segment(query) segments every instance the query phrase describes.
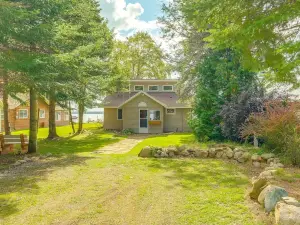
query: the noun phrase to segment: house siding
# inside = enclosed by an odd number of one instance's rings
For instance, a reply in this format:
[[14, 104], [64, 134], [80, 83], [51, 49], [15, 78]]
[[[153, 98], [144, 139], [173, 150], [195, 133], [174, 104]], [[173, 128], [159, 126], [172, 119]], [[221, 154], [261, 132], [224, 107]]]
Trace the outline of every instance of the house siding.
[[[20, 130], [29, 129], [30, 123], [30, 111], [29, 102], [25, 103], [27, 104], [21, 105], [19, 106], [14, 109], [10, 109], [9, 112], [9, 119], [10, 129], [13, 130]], [[45, 118], [39, 118], [38, 125], [41, 128], [45, 127], [49, 127], [49, 107], [44, 101], [40, 100], [38, 102], [38, 108], [44, 110], [45, 110]], [[70, 124], [69, 123], [69, 119], [65, 120], [65, 111], [61, 110], [61, 121], [56, 121], [56, 125], [58, 126], [62, 126]], [[28, 111], [28, 117], [23, 119], [19, 117], [19, 110], [22, 110], [25, 109]], [[2, 130], [4, 130], [4, 122], [2, 119], [1, 123]]]
[[[147, 96], [143, 95], [140, 95], [129, 102], [123, 106], [123, 128], [126, 129], [133, 129], [135, 133], [139, 133], [139, 110], [142, 109], [147, 109], [148, 111], [148, 122], [149, 120], [149, 111], [152, 110], [160, 110], [161, 112], [161, 125], [149, 125], [149, 133], [162, 133], [163, 131], [164, 111], [164, 107], [162, 106], [158, 103]], [[143, 102], [147, 104], [147, 107], [143, 108], [138, 107], [139, 103], [140, 103]]]
[[176, 109], [176, 114], [172, 115], [170, 114], [166, 114], [166, 109], [164, 112], [165, 117], [164, 124], [164, 132], [190, 132], [191, 130], [191, 129], [188, 125], [188, 121], [190, 109]]
[[[122, 130], [123, 128], [123, 121], [117, 119], [117, 109], [115, 108], [105, 108], [104, 111], [104, 123], [103, 125], [104, 129], [111, 130]], [[124, 119], [124, 115], [123, 113], [123, 117]]]

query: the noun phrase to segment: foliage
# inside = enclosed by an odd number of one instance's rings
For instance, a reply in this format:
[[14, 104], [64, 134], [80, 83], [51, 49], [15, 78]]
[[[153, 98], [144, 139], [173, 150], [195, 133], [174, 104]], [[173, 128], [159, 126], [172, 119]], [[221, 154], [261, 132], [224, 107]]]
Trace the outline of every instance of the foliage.
[[134, 130], [129, 128], [122, 130], [122, 134], [125, 135], [130, 135], [134, 134]]
[[262, 88], [257, 87], [251, 88], [240, 93], [239, 95], [232, 97], [232, 99], [223, 105], [219, 115], [220, 115], [222, 121], [221, 126], [224, 137], [230, 140], [235, 141], [241, 141], [240, 132], [241, 132], [241, 128], [244, 123], [251, 113], [260, 112], [263, 110], [263, 105], [265, 100], [264, 91]]
[[237, 96], [242, 92], [247, 90], [252, 87], [255, 87], [258, 79], [257, 75], [244, 69], [241, 65], [239, 55], [231, 50], [227, 49], [222, 51], [210, 52], [200, 64], [198, 68], [198, 75], [197, 91], [195, 99], [194, 112], [194, 118], [189, 122], [199, 140], [207, 140], [211, 139], [218, 140], [222, 140], [224, 137], [221, 130], [221, 125], [222, 119], [220, 115], [220, 112], [224, 104]]
[[200, 32], [209, 32], [209, 36], [203, 40], [209, 43], [209, 47], [217, 49], [231, 48], [236, 50], [241, 53], [244, 65], [248, 68], [254, 69], [257, 71], [267, 71], [266, 75], [279, 81], [297, 83], [296, 76], [299, 71], [299, 31], [300, 25], [299, 21], [300, 7], [300, 1], [296, 0], [287, 1], [279, 0], [275, 0], [271, 1], [267, 0], [222, 0], [218, 1], [212, 0], [176, 0], [169, 5], [176, 4], [184, 23]]
[[149, 78], [147, 79], [156, 78], [166, 78], [169, 74], [169, 70], [168, 65], [165, 61], [165, 57], [160, 46], [158, 46], [149, 34], [145, 32], [139, 32], [134, 35], [128, 38], [125, 42], [116, 41], [114, 49], [112, 55], [113, 60], [117, 65], [120, 74], [123, 79], [138, 79]]
[[298, 112], [300, 107], [295, 103], [286, 101], [282, 101], [277, 99], [278, 100], [269, 101], [264, 104], [264, 111], [259, 113], [255, 113], [250, 116], [247, 123], [243, 127], [241, 133], [243, 137], [247, 137], [253, 135], [264, 139], [266, 148], [277, 153], [281, 153], [290, 157], [291, 161], [300, 165], [299, 157], [300, 155], [299, 145], [300, 137], [300, 122]]

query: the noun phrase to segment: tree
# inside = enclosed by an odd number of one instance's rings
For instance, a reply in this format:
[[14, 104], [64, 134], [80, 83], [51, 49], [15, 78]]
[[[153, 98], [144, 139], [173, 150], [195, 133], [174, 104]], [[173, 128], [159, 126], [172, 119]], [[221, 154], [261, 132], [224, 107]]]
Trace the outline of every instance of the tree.
[[256, 87], [256, 82], [258, 78], [256, 74], [246, 70], [241, 66], [239, 54], [231, 50], [228, 49], [220, 51], [211, 51], [199, 65], [197, 71], [198, 80], [194, 106], [194, 118], [189, 122], [199, 140], [206, 140], [210, 139], [219, 140], [225, 139], [222, 133], [222, 118], [220, 114], [223, 105], [244, 91], [246, 91], [250, 88]]
[[38, 107], [37, 102], [38, 94], [39, 90], [43, 88], [47, 75], [47, 67], [51, 58], [51, 45], [55, 32], [54, 28], [57, 21], [59, 20], [61, 13], [66, 7], [71, 5], [71, 1], [58, 1], [54, 0], [46, 1], [25, 0], [21, 1], [1, 1], [0, 14], [0, 26], [1, 32], [0, 36], [1, 44], [1, 63], [4, 68], [13, 72], [18, 76], [22, 77], [22, 83], [27, 86], [30, 94], [30, 116], [29, 153], [37, 152]]
[[165, 57], [160, 47], [155, 42], [149, 34], [145, 32], [139, 32], [134, 35], [128, 38], [125, 42], [118, 41], [117, 40], [112, 54], [112, 58], [117, 64], [121, 77], [125, 77], [126, 79], [159, 78], [166, 78], [169, 74], [169, 67], [165, 60]]
[[218, 1], [212, 0], [175, 0], [177, 7], [184, 19], [185, 23], [201, 32], [207, 32], [210, 34], [204, 40], [208, 42], [210, 47], [216, 49], [222, 49], [229, 48], [234, 49], [241, 54], [244, 67], [257, 71], [264, 71], [266, 76], [276, 81], [293, 83], [297, 83], [297, 74], [299, 74], [299, 64], [300, 60], [299, 53], [299, 32], [300, 24], [299, 20], [300, 8], [300, 1], [296, 0], [222, 0]]
[[113, 47], [113, 33], [108, 29], [107, 22], [104, 18], [100, 16], [100, 11], [98, 3], [93, 0], [77, 0], [75, 5], [70, 10], [65, 13], [63, 22], [57, 26], [55, 40], [57, 53], [55, 56], [58, 66], [63, 68], [64, 73], [67, 78], [64, 87], [64, 91], [69, 101], [77, 102], [79, 114], [79, 127], [77, 133], [82, 133], [83, 116], [85, 108], [98, 98], [108, 86], [108, 79], [114, 75], [111, 69], [110, 55]]

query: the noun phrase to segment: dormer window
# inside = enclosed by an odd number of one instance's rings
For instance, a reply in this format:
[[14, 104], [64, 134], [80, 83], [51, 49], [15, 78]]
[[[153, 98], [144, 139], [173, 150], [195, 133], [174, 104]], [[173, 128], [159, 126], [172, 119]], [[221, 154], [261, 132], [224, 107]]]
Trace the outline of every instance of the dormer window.
[[173, 85], [164, 85], [163, 87], [163, 91], [173, 91]]
[[140, 91], [144, 91], [144, 86], [142, 85], [135, 85], [134, 88], [134, 90], [139, 92]]
[[148, 88], [149, 91], [152, 92], [159, 91], [159, 86], [157, 85], [149, 85]]

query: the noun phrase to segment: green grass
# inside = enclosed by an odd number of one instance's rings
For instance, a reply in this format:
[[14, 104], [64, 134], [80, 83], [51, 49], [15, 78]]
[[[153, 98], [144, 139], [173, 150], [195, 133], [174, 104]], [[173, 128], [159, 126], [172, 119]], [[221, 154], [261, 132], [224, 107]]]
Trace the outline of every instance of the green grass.
[[[222, 225], [237, 224], [241, 225], [264, 224], [258, 222], [248, 207], [244, 198], [249, 182], [247, 178], [236, 165], [213, 159], [202, 160], [196, 159], [150, 159], [138, 158], [136, 155], [143, 146], [152, 145], [163, 146], [194, 143], [195, 139], [192, 134], [178, 134], [157, 136], [146, 139], [131, 150], [128, 154], [120, 155], [102, 155], [90, 153], [100, 146], [122, 139], [100, 129], [91, 127], [89, 133], [74, 137], [67, 137], [58, 141], [50, 142], [40, 141], [40, 152], [69, 153], [56, 156], [18, 170], [12, 175], [0, 177], [0, 224], [25, 224], [127, 224], [131, 225], [140, 224], [158, 225], [165, 224], [199, 224]], [[207, 147], [203, 143], [201, 147]]]

